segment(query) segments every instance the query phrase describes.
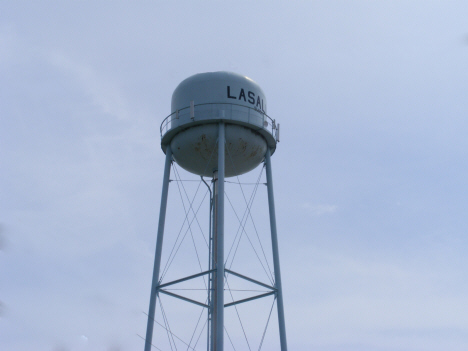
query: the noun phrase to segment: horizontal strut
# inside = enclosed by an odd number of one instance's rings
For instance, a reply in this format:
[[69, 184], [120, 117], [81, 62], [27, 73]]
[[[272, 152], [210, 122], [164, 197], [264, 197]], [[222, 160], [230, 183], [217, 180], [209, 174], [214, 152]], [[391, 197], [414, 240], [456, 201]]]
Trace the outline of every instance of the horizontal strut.
[[166, 283], [159, 285], [158, 285], [156, 289], [158, 290], [164, 287], [165, 287], [179, 283], [185, 281], [192, 279], [209, 274], [215, 271], [215, 269], [207, 271], [206, 271], [183, 278]]
[[207, 308], [209, 308], [209, 306], [200, 302], [184, 297], [177, 294], [172, 293], [162, 289], [160, 289], [159, 292], [173, 297], [178, 298], [185, 301], [201, 306]]
[[235, 272], [228, 269], [225, 269], [225, 272], [229, 272], [228, 273], [238, 277], [246, 280], [264, 287], [272, 290], [276, 291], [276, 288], [253, 279]]
[[259, 295], [258, 295], [248, 298], [241, 300], [235, 301], [224, 305], [224, 307], [228, 307], [242, 303], [265, 297], [276, 293], [276, 291], [272, 291], [267, 293]]

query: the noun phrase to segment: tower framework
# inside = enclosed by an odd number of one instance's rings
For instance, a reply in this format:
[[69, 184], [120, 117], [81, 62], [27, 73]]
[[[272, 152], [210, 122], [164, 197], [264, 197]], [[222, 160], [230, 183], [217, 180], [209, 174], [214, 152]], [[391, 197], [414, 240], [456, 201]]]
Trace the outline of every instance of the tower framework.
[[[207, 351], [223, 351], [225, 346], [225, 309], [270, 296], [274, 296], [277, 308], [280, 347], [281, 351], [287, 351], [286, 334], [275, 209], [273, 187], [271, 156], [279, 139], [279, 125], [266, 114], [266, 101], [264, 93], [257, 84], [247, 77], [225, 72], [216, 72], [194, 75], [181, 83], [174, 92], [172, 100], [172, 113], [163, 122], [161, 126], [162, 148], [166, 155], [164, 169], [156, 247], [145, 343], [145, 351], [151, 350], [153, 345], [153, 332], [157, 300], [163, 294], [203, 307], [207, 313]], [[274, 281], [269, 284], [227, 268], [225, 260], [225, 178], [248, 172], [258, 166], [262, 161], [265, 167], [272, 256], [274, 272]], [[202, 181], [208, 186], [210, 194], [209, 209], [210, 216], [208, 250], [208, 269], [195, 274], [164, 282], [161, 278], [161, 265], [171, 170], [174, 162], [190, 172], [201, 176]], [[264, 293], [226, 303], [225, 298], [226, 275], [231, 275], [265, 289]], [[207, 278], [208, 282], [207, 295], [205, 303], [168, 291], [169, 287], [201, 277]], [[202, 176], [211, 177], [211, 186], [206, 183]], [[193, 349], [188, 343], [188, 349]]]

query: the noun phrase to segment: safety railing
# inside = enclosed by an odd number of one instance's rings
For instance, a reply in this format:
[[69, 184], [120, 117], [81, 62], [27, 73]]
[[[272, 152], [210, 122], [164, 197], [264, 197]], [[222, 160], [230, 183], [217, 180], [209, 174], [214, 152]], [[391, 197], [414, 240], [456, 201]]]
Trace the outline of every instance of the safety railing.
[[[191, 104], [192, 105], [175, 111], [166, 117], [161, 123], [160, 130], [161, 138], [173, 128], [186, 123], [204, 120], [217, 119], [232, 120], [239, 121], [254, 125], [267, 131], [279, 142], [279, 129], [280, 125], [273, 119], [261, 110], [238, 104], [226, 103], [207, 103], [195, 105]], [[232, 118], [233, 112], [237, 114], [238, 118]], [[226, 109], [220, 109], [219, 105], [225, 105]], [[203, 115], [203, 118], [197, 119], [197, 115]], [[182, 124], [177, 123], [179, 120], [184, 120]]]

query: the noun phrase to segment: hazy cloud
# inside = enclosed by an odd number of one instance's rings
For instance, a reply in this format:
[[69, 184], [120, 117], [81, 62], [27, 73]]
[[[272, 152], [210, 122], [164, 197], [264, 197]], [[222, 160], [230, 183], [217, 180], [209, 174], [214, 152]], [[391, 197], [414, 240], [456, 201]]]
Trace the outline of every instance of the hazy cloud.
[[313, 205], [309, 203], [305, 203], [301, 205], [303, 209], [310, 212], [314, 215], [317, 216], [321, 216], [327, 214], [331, 214], [336, 212], [338, 207], [335, 205], [328, 205], [324, 204], [318, 205]]
[[91, 66], [77, 62], [60, 51], [53, 51], [48, 56], [49, 61], [52, 65], [61, 70], [79, 83], [87, 94], [89, 94], [96, 105], [100, 107], [103, 113], [116, 117], [121, 120], [127, 120], [130, 116], [127, 103], [124, 94], [119, 90], [116, 82], [111, 82], [101, 76]]

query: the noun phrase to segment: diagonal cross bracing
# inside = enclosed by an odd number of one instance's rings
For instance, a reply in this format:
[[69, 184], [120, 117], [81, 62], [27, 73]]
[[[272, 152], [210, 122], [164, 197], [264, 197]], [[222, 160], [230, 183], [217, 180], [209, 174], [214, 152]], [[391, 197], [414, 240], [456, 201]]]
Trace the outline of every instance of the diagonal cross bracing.
[[[197, 209], [194, 213], [194, 216], [189, 222], [188, 217], [188, 212], [185, 213], [185, 218], [183, 223], [178, 234], [175, 242], [170, 253], [160, 278], [161, 282], [164, 278], [175, 258], [188, 232], [191, 231], [191, 226], [193, 222], [196, 218], [196, 216], [202, 205], [205, 198], [208, 193], [208, 190], [204, 196], [199, 205]], [[186, 222], [187, 222], [188, 226], [182, 238], [179, 243], [179, 238]], [[195, 199], [196, 193], [192, 202], [192, 204]]]

